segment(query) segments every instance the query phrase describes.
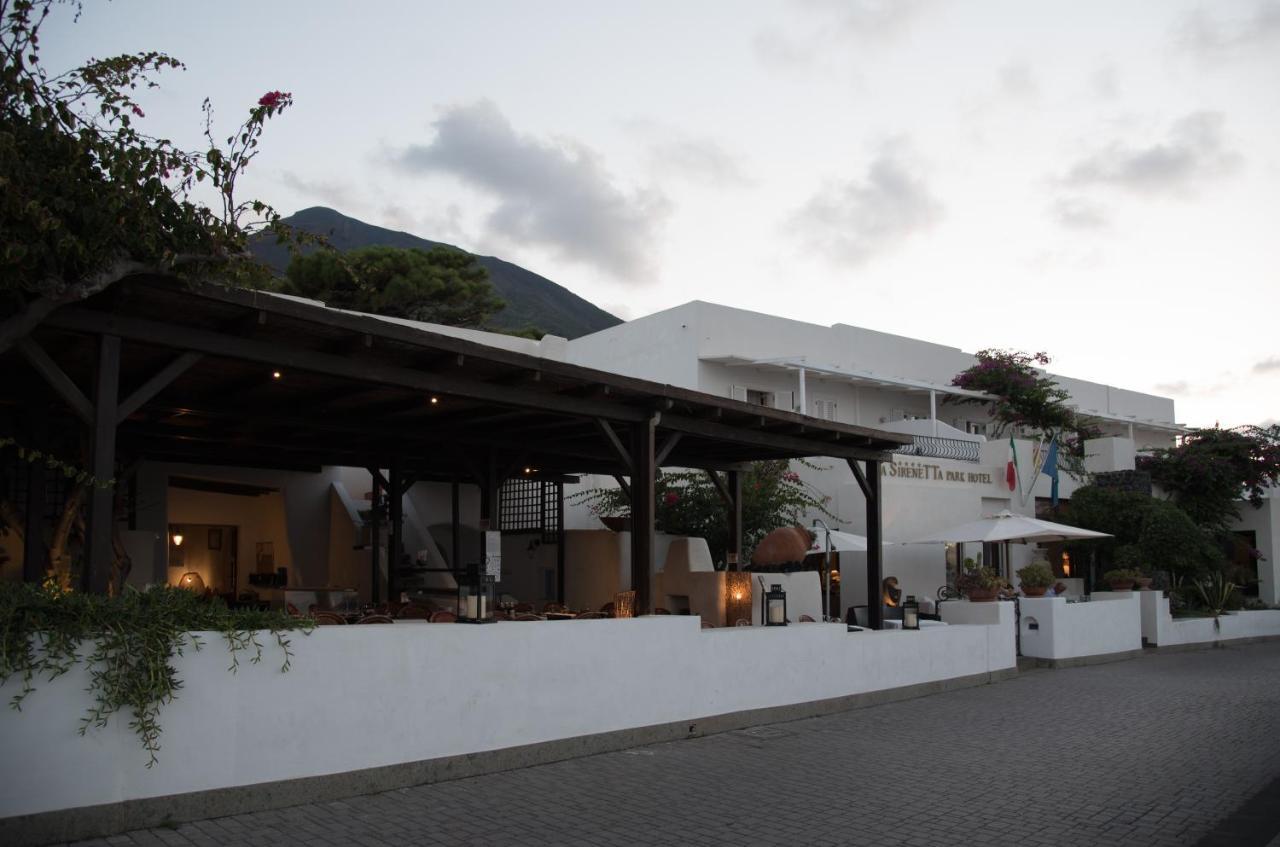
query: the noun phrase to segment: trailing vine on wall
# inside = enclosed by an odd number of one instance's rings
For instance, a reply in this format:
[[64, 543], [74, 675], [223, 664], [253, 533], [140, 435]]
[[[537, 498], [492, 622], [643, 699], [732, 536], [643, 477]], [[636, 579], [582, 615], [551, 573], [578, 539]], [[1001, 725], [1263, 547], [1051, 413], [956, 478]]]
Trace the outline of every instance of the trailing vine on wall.
[[148, 756], [147, 768], [155, 764], [160, 746], [162, 707], [173, 700], [183, 686], [173, 662], [189, 648], [198, 651], [205, 646], [198, 632], [220, 632], [232, 657], [228, 670], [235, 674], [243, 659], [258, 665], [264, 658], [263, 632], [269, 633], [283, 654], [280, 672], [289, 671], [293, 654], [289, 633], [298, 630], [308, 633], [315, 622], [278, 612], [228, 608], [220, 599], [209, 600], [183, 589], [157, 585], [144, 591], [129, 589], [114, 597], [65, 591], [51, 580], [40, 586], [28, 583], [0, 583], [0, 685], [15, 683], [19, 689], [10, 696], [10, 706], [19, 712], [40, 681], [52, 681], [79, 664], [88, 668], [90, 703], [78, 729], [80, 734], [106, 726], [111, 716], [127, 708], [133, 728]]

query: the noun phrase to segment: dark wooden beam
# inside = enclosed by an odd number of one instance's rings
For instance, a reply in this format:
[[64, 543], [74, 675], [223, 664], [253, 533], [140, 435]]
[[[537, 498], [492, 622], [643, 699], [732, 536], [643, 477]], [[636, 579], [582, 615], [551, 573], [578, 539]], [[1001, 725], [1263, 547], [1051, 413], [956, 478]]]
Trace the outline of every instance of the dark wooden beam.
[[855, 460], [849, 459], [847, 463], [853, 474], [865, 498], [870, 498], [872, 495], [870, 486], [867, 478], [863, 473], [861, 468]]
[[114, 556], [113, 535], [114, 487], [102, 484], [115, 477], [116, 430], [121, 341], [117, 336], [105, 335], [100, 337], [95, 384], [95, 411], [91, 444], [91, 472], [96, 481], [89, 491], [84, 564], [84, 586], [87, 591], [105, 594], [109, 587]]
[[624, 472], [631, 473], [633, 464], [633, 459], [630, 452], [620, 439], [610, 423], [602, 418], [596, 418], [595, 423], [600, 432], [618, 457]]
[[372, 498], [370, 517], [371, 603], [376, 605], [380, 602], [381, 574], [381, 526], [380, 509], [382, 481], [382, 475], [378, 468], [370, 467]]
[[27, 337], [41, 322], [49, 314], [63, 304], [59, 301], [48, 297], [41, 297], [26, 304], [15, 314], [0, 322], [0, 353], [4, 352], [21, 339]]
[[135, 390], [125, 399], [120, 402], [117, 411], [117, 423], [124, 421], [203, 357], [201, 353], [187, 352], [181, 354]]
[[565, 397], [549, 391], [509, 386], [497, 386], [466, 376], [424, 372], [354, 356], [338, 356], [272, 342], [234, 337], [190, 327], [84, 309], [58, 311], [46, 318], [47, 325], [67, 330], [92, 333], [107, 333], [134, 340], [221, 357], [259, 362], [274, 367], [298, 369], [352, 380], [360, 383], [377, 382], [425, 392], [454, 395], [500, 405], [540, 409], [578, 416], [592, 416], [624, 421], [638, 421], [648, 418], [648, 411], [624, 403]]
[[662, 467], [674, 448], [678, 445], [683, 436], [682, 432], [673, 432], [668, 434], [666, 438], [658, 449], [655, 455], [655, 463], [657, 467]]
[[399, 597], [398, 573], [401, 563], [403, 540], [403, 513], [404, 479], [402, 475], [400, 459], [396, 456], [390, 462], [388, 486], [390, 530], [388, 549], [388, 602], [396, 601]]
[[[94, 406], [74, 382], [34, 339], [26, 336], [17, 341], [17, 348], [36, 370], [55, 391], [85, 423], [91, 427], [95, 425], [95, 415]], [[111, 400], [114, 406], [115, 398]]]
[[883, 590], [881, 585], [883, 577], [882, 514], [881, 478], [880, 465], [878, 461], [871, 460], [866, 462], [866, 474], [861, 476], [861, 481], [865, 481], [866, 507], [867, 555], [867, 580], [869, 623], [871, 629], [881, 629], [883, 625]]
[[741, 473], [735, 470], [727, 471], [727, 486], [731, 501], [728, 507], [728, 540], [726, 550], [726, 569], [736, 571], [741, 569], [743, 514], [743, 505]]
[[792, 436], [683, 416], [668, 414], [661, 417], [661, 428], [747, 446], [769, 448], [795, 456], [827, 456], [850, 459], [882, 459], [885, 454], [881, 451], [849, 444], [838, 444], [807, 437]]
[[632, 589], [636, 592], [635, 607], [638, 615], [647, 613], [652, 609], [651, 576], [654, 547], [655, 475], [655, 435], [657, 415], [632, 427], [631, 476], [631, 515], [632, 519], [631, 552]]
[[565, 535], [564, 482], [556, 482], [556, 501], [558, 505], [556, 512], [556, 602], [565, 604], [565, 578], [566, 564]]

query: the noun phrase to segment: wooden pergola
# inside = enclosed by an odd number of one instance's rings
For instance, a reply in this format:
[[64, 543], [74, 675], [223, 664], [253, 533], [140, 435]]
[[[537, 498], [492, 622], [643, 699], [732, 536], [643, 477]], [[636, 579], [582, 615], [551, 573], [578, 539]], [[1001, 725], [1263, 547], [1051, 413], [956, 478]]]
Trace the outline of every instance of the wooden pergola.
[[[655, 470], [662, 466], [703, 469], [717, 485], [730, 515], [730, 568], [741, 553], [741, 471], [749, 461], [824, 456], [846, 460], [866, 497], [869, 598], [879, 596], [881, 575], [880, 462], [910, 437], [796, 414], [511, 351], [432, 331], [420, 324], [330, 309], [316, 303], [251, 290], [185, 285], [166, 278], [133, 277], [83, 302], [55, 309], [32, 328], [23, 328], [20, 315], [0, 323], [0, 407], [8, 407], [12, 426], [36, 437], [55, 421], [73, 421], [87, 434], [91, 472], [101, 480], [117, 476], [120, 458], [303, 470], [334, 464], [371, 469], [377, 486], [403, 493], [413, 481], [474, 482], [481, 490], [481, 522], [497, 530], [501, 483], [527, 469], [545, 479], [586, 472], [614, 475], [632, 503], [631, 561], [638, 608], [650, 608], [648, 571], [653, 552]], [[84, 573], [88, 590], [106, 590], [112, 557], [112, 489], [95, 488], [88, 502]], [[38, 580], [46, 565], [39, 543], [28, 544], [24, 575]], [[399, 497], [391, 496], [392, 551], [399, 544]], [[33, 463], [28, 491], [43, 490], [42, 467]], [[871, 602], [873, 626], [879, 626], [879, 606]]]

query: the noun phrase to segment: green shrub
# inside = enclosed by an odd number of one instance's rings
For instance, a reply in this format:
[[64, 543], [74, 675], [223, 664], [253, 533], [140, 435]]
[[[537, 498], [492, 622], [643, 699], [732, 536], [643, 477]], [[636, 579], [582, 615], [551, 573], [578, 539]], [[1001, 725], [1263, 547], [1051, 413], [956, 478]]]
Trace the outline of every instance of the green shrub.
[[1032, 588], [1047, 588], [1053, 584], [1055, 580], [1052, 572], [1048, 565], [1038, 562], [1034, 562], [1016, 571], [1022, 586]]

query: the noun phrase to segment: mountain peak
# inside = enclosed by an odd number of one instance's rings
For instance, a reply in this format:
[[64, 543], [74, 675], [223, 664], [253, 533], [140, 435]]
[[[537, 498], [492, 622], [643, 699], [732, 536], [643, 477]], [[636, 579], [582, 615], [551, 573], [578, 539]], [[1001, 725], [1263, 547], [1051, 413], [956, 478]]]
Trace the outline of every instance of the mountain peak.
[[[518, 330], [534, 327], [546, 333], [575, 338], [622, 323], [620, 319], [604, 311], [555, 282], [514, 264], [495, 257], [477, 256], [477, 262], [486, 268], [495, 290], [507, 305], [490, 319], [495, 328]], [[366, 223], [325, 206], [313, 206], [301, 210], [281, 221], [295, 229], [323, 236], [337, 249], [343, 252], [369, 246], [427, 249], [437, 246], [454, 246]], [[268, 238], [261, 238], [251, 243], [251, 251], [282, 276], [290, 260], [289, 250]]]

